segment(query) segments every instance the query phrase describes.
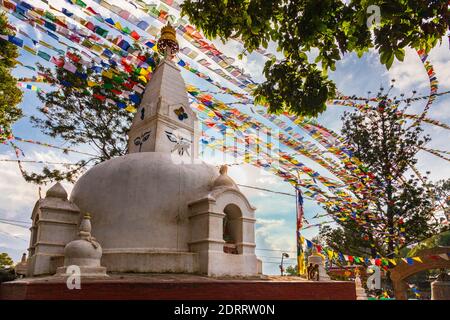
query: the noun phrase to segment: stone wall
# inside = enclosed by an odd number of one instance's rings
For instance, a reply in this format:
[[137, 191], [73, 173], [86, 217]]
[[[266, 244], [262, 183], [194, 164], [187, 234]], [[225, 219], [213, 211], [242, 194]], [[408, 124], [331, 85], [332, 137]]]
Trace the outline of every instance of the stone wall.
[[0, 300], [15, 299], [81, 299], [85, 300], [102, 299], [180, 300], [356, 300], [355, 282], [305, 282], [257, 281], [233, 281], [219, 280], [183, 282], [166, 281], [162, 282], [127, 281], [123, 279], [119, 281], [83, 281], [81, 290], [68, 290], [65, 283], [53, 283], [43, 282], [39, 283], [13, 282], [0, 285]]

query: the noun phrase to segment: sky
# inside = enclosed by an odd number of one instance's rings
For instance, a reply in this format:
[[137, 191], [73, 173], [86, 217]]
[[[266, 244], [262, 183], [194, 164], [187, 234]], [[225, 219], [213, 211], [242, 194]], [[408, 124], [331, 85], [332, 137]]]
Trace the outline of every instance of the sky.
[[[405, 62], [396, 61], [389, 71], [379, 63], [379, 55], [372, 50], [360, 59], [354, 54], [348, 54], [337, 64], [336, 69], [330, 76], [335, 82], [339, 91], [346, 95], [366, 96], [368, 91], [377, 92], [380, 86], [388, 87], [392, 79], [396, 79], [394, 92], [410, 96], [414, 89], [421, 95], [426, 95], [430, 91], [428, 78], [417, 54], [412, 50], [407, 50]], [[296, 222], [295, 197], [277, 194], [241, 187], [242, 191], [256, 208], [256, 234], [257, 254], [263, 261], [263, 271], [267, 274], [277, 274], [282, 252], [288, 252], [291, 257], [286, 263], [295, 263], [295, 228]], [[29, 222], [34, 205], [39, 197], [39, 192], [43, 195], [51, 185], [43, 186], [41, 192], [38, 186], [25, 182], [20, 173], [17, 163], [0, 161], [0, 218]], [[244, 165], [229, 167], [229, 174], [238, 184], [246, 185], [294, 194], [292, 186], [273, 175], [250, 165]], [[41, 104], [33, 91], [25, 90], [21, 106], [26, 116], [14, 124], [13, 129], [15, 136], [64, 146], [66, 142], [46, 136], [30, 124], [29, 116], [38, 114], [36, 108]], [[6, 252], [17, 262], [21, 256], [27, 250], [30, 231], [26, 228], [0, 223], [0, 252]], [[444, 38], [442, 44], [433, 49], [430, 55], [430, 61], [433, 65], [439, 81], [439, 92], [450, 90], [450, 53], [448, 41]], [[76, 162], [80, 157], [73, 154], [66, 155], [56, 150], [25, 143], [17, 143], [24, 151], [26, 159], [55, 162]], [[427, 153], [421, 152], [417, 155], [419, 160], [417, 167], [420, 172], [431, 171], [430, 179], [435, 180], [450, 178], [450, 167], [447, 162]], [[265, 60], [261, 55], [253, 53], [237, 63], [247, 71], [257, 83], [263, 80], [262, 72]], [[342, 125], [341, 117], [346, 107], [330, 106], [318, 119], [319, 123], [339, 133]], [[449, 132], [441, 128], [424, 124], [425, 131], [433, 138], [427, 147], [449, 151]], [[437, 97], [430, 111], [428, 117], [450, 125], [449, 96]], [[231, 41], [224, 44], [215, 39], [214, 44], [227, 55], [236, 58], [243, 48], [236, 42]], [[183, 77], [187, 83], [193, 84], [203, 90], [218, 90], [205, 81], [182, 69]], [[324, 212], [313, 200], [305, 200], [304, 206], [305, 218], [314, 224], [321, 220], [310, 220], [315, 214]], [[11, 21], [18, 27], [40, 39], [53, 43], [52, 39], [39, 33], [15, 18], [11, 17]], [[33, 65], [37, 62], [44, 62], [21, 49], [19, 60], [25, 64]], [[8, 146], [0, 144], [0, 159], [16, 159], [13, 150]], [[305, 157], [299, 155], [298, 159], [319, 172], [328, 175], [325, 171]], [[32, 75], [30, 70], [22, 67], [17, 67], [13, 73], [18, 77]], [[318, 234], [318, 227], [304, 230], [303, 235], [310, 239]], [[418, 113], [423, 109], [425, 102], [414, 104], [409, 113]], [[26, 171], [40, 171], [41, 165], [25, 164]], [[211, 74], [214, 79], [234, 89], [233, 85]], [[217, 164], [205, 151], [205, 161]], [[64, 186], [70, 194], [73, 185], [64, 182]], [[216, 96], [223, 101], [229, 101], [230, 97], [223, 95]], [[184, 39], [179, 39], [181, 46], [190, 46]], [[64, 4], [64, 1], [59, 0], [50, 2], [56, 5]], [[42, 2], [37, 0], [27, 2], [42, 6]], [[79, 146], [77, 150], [89, 150], [89, 146]], [[269, 47], [270, 52], [277, 54], [272, 43]], [[39, 84], [39, 86], [49, 91], [50, 87]], [[132, 9], [129, 4], [123, 3], [124, 7]], [[85, 1], [89, 4], [93, 1]]]

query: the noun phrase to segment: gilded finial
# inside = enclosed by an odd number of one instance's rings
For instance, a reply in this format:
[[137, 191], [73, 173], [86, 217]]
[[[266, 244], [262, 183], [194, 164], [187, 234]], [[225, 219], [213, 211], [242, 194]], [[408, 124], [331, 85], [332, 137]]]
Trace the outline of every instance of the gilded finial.
[[161, 35], [159, 39], [157, 44], [158, 50], [164, 54], [164, 58], [170, 60], [172, 60], [175, 55], [179, 50], [179, 46], [178, 42], [176, 38], [176, 30], [171, 26], [170, 21], [168, 24], [161, 29]]

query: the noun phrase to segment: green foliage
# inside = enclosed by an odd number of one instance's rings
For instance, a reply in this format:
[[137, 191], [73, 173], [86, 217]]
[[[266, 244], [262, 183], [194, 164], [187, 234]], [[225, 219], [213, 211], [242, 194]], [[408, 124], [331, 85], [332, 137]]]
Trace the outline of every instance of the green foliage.
[[305, 56], [300, 65], [294, 64], [288, 60], [284, 60], [280, 62], [273, 60], [268, 61], [264, 69], [264, 73], [267, 81], [258, 86], [254, 93], [256, 103], [264, 102], [269, 104], [269, 112], [275, 113], [286, 111], [303, 116], [317, 116], [321, 113], [326, 110], [326, 101], [335, 94], [335, 87], [332, 82], [326, 79], [317, 68], [315, 64], [308, 64]]
[[[329, 70], [335, 70], [336, 64], [346, 53], [355, 52], [360, 57], [371, 48], [379, 51], [381, 63], [390, 68], [395, 59], [403, 61], [406, 47], [429, 50], [439, 42], [445, 34], [449, 24], [449, 14], [447, 10], [447, 0], [421, 1], [391, 0], [353, 0], [349, 1], [335, 0], [293, 0], [289, 1], [275, 0], [187, 0], [182, 4], [183, 14], [209, 38], [219, 38], [224, 41], [234, 37], [240, 39], [247, 51], [251, 52], [261, 47], [267, 48], [268, 44], [272, 41], [278, 44], [278, 50], [284, 54], [285, 59], [279, 62], [270, 60], [266, 62], [264, 73], [267, 80], [257, 88], [255, 94], [258, 100], [270, 102], [270, 111], [277, 112], [288, 110], [297, 114], [315, 116], [325, 110], [325, 101], [335, 95], [335, 87], [325, 76]], [[381, 14], [380, 23], [371, 28], [366, 24], [371, 15], [367, 9], [371, 5], [379, 6]], [[317, 52], [315, 63], [320, 63], [320, 67], [308, 61], [306, 53]]]
[[289, 276], [298, 276], [297, 269], [297, 265], [294, 266], [290, 265], [285, 269], [285, 274]]
[[448, 180], [441, 180], [436, 183], [435, 197], [435, 201], [438, 203], [444, 214], [447, 221], [450, 221], [450, 179], [446, 179]]
[[12, 259], [11, 259], [7, 253], [0, 253], [0, 269], [3, 269], [7, 267], [10, 267], [14, 264]]
[[408, 256], [417, 256], [417, 255], [421, 250], [438, 247], [441, 246], [450, 246], [450, 231], [445, 231], [445, 232], [435, 235], [423, 241], [422, 241], [413, 248], [408, 252]]
[[[439, 222], [434, 215], [436, 204], [434, 200], [435, 188], [426, 177], [411, 176], [405, 179], [408, 170], [417, 163], [416, 155], [422, 146], [431, 139], [423, 135], [420, 125], [413, 126], [404, 121], [401, 115], [409, 106], [402, 107], [387, 102], [387, 96], [378, 96], [383, 99], [378, 106], [367, 111], [358, 111], [347, 113], [343, 116], [343, 126], [342, 133], [353, 152], [354, 156], [363, 162], [365, 167], [374, 175], [374, 184], [379, 191], [361, 192], [354, 193], [361, 203], [366, 203], [365, 209], [354, 213], [364, 226], [351, 219], [345, 221], [337, 220], [340, 228], [333, 230], [325, 227], [321, 235], [326, 239], [327, 245], [337, 251], [344, 252], [358, 256], [366, 254], [393, 257], [401, 255], [400, 249], [410, 243], [416, 242], [429, 237], [443, 229]], [[328, 210], [335, 215], [339, 215], [339, 208]]]
[[[22, 96], [22, 91], [17, 86], [16, 79], [11, 74], [11, 70], [16, 64], [15, 60], [18, 56], [18, 50], [14, 45], [7, 41], [0, 39], [0, 144], [11, 135], [11, 125], [16, 121], [22, 117], [22, 111], [16, 106], [21, 102]], [[0, 35], [13, 35], [6, 26], [8, 22], [5, 14], [0, 12]]]
[[[92, 147], [96, 155], [86, 160], [82, 160], [64, 170], [56, 170], [45, 167], [41, 173], [25, 173], [25, 180], [39, 184], [49, 181], [56, 181], [65, 180], [73, 182], [85, 168], [89, 164], [95, 164], [125, 154], [127, 149], [127, 133], [131, 124], [133, 114], [112, 104], [106, 102], [107, 98], [117, 100], [117, 96], [111, 89], [121, 90], [121, 83], [85, 68], [79, 63], [74, 63], [79, 71], [86, 74], [86, 79], [66, 70], [62, 67], [57, 67], [55, 71], [39, 66], [40, 72], [45, 74], [50, 83], [59, 86], [58, 90], [47, 93], [40, 92], [38, 96], [44, 105], [38, 109], [42, 115], [38, 117], [32, 116], [31, 121], [35, 127], [41, 128], [42, 132], [53, 138], [60, 138], [68, 142], [68, 146], [77, 146], [87, 144]], [[101, 86], [88, 86], [88, 80], [104, 84]], [[104, 101], [95, 98], [94, 94], [105, 96]], [[128, 74], [120, 74], [119, 77], [129, 78]], [[70, 83], [70, 85], [60, 85], [63, 83]]]

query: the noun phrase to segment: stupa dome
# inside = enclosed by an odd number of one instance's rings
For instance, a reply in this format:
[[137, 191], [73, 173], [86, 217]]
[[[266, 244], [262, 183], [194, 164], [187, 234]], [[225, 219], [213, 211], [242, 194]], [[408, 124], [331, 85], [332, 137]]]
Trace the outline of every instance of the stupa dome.
[[100, 260], [102, 256], [102, 249], [100, 245], [91, 235], [91, 227], [90, 220], [91, 218], [89, 214], [86, 214], [80, 224], [80, 231], [79, 233], [80, 239], [72, 241], [66, 245], [65, 250], [64, 248], [65, 264], [68, 265], [90, 266], [95, 267], [100, 266]]
[[184, 251], [188, 250], [189, 234], [188, 208], [187, 204], [210, 192], [212, 184], [218, 175], [216, 167], [201, 162], [197, 164], [180, 164], [173, 161], [170, 153], [156, 152], [143, 152], [130, 154], [107, 161], [97, 165], [85, 173], [75, 185], [70, 198], [80, 209], [83, 213], [88, 212], [92, 213], [92, 227], [98, 240], [102, 245], [105, 254], [112, 250], [116, 251], [145, 250]]
[[102, 250], [100, 246], [95, 248], [92, 243], [85, 240], [75, 240], [69, 243], [66, 247], [64, 251], [64, 255], [71, 261], [81, 260], [79, 259], [85, 260], [100, 261], [102, 254]]

